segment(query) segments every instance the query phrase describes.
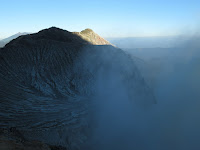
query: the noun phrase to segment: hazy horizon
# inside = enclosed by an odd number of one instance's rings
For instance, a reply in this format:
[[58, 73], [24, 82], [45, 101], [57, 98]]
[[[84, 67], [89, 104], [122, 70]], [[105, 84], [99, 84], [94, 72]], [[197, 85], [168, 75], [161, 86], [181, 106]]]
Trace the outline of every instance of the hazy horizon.
[[[135, 35], [129, 36], [101, 36], [106, 39], [112, 38], [115, 39], [125, 38], [129, 39], [127, 38], [160, 38], [175, 37], [190, 37], [198, 35], [197, 36], [200, 34], [196, 32], [197, 33], [185, 34], [181, 33], [173, 35], [137, 35], [133, 36]], [[1, 34], [0, 36], [0, 40], [2, 40], [10, 37], [14, 35], [21, 34], [19, 33], [24, 33], [33, 34], [38, 32], [42, 30], [50, 28], [51, 27], [48, 27], [44, 28], [34, 32], [26, 31], [16, 32], [12, 34], [7, 34], [9, 35], [3, 36], [1, 38]], [[71, 31], [67, 29], [61, 28], [70, 32], [79, 32], [83, 30], [75, 31]], [[99, 33], [94, 30], [94, 33], [95, 31], [98, 35]], [[58, 28], [60, 28], [60, 27], [55, 26]]]
[[[195, 34], [184, 34], [180, 35], [162, 36], [145, 36], [119, 37], [103, 37], [103, 38], [111, 43], [116, 46], [123, 49], [135, 49], [151, 48], [171, 48], [179, 46], [183, 43], [185, 43], [196, 37], [197, 38], [199, 38], [200, 36], [197, 31], [197, 33]], [[21, 35], [31, 34], [38, 33], [36, 32], [33, 33], [29, 32], [18, 32], [18, 33], [11, 35], [5, 38], [0, 39], [0, 47], [2, 47], [7, 43]], [[81, 32], [79, 31], [71, 31], [67, 30], [70, 32]], [[100, 34], [96, 32], [97, 31], [93, 31], [95, 32], [98, 34]], [[63, 29], [66, 30], [68, 29]], [[41, 30], [43, 30], [42, 28]]]
[[[106, 39], [109, 38], [117, 39], [122, 38], [153, 38], [157, 37], [155, 38], [159, 37], [163, 38], [168, 37], [173, 37], [182, 36], [180, 35], [176, 34], [178, 35], [151, 35], [153, 36], [148, 35], [144, 36], [146, 35], [140, 36], [139, 35], [137, 36], [132, 35], [134, 36], [120, 36], [122, 37], [118, 36], [117, 37], [113, 36], [114, 37], [111, 36], [109, 37], [105, 36], [101, 36]], [[4, 37], [0, 37], [0, 40], [2, 40], [10, 37], [17, 34], [23, 33], [27, 33], [31, 34], [36, 33], [42, 30], [44, 29], [42, 29], [40, 30], [39, 30], [35, 32], [23, 31], [25, 32], [17, 32], [13, 34], [10, 34]], [[69, 31], [71, 32], [81, 32], [79, 31]], [[46, 29], [51, 27], [46, 27], [48, 28], [43, 28]], [[65, 29], [63, 29], [68, 31], [70, 30]], [[98, 34], [97, 31], [96, 33]]]

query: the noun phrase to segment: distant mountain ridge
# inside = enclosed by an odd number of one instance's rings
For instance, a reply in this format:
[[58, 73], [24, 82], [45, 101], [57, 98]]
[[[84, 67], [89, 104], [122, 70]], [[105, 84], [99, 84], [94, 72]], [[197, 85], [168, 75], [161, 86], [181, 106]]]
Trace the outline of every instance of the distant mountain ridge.
[[3, 47], [8, 43], [14, 39], [18, 38], [20, 36], [29, 34], [31, 33], [25, 32], [20, 33], [22, 32], [20, 32], [4, 39], [1, 39], [0, 42], [0, 47]]
[[3, 42], [7, 43], [14, 39], [18, 38], [20, 36], [29, 34], [31, 33], [25, 32], [20, 32], [18, 33], [13, 35], [7, 38], [0, 40]]
[[1, 41], [0, 42], [0, 48], [5, 46], [7, 44], [5, 42]]

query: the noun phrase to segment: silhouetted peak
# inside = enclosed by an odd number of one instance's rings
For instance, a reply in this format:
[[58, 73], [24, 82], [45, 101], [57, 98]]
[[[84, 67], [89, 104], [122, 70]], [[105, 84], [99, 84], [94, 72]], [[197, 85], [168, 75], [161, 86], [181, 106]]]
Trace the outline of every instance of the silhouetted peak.
[[34, 43], [36, 43], [42, 40], [44, 43], [44, 39], [46, 41], [52, 40], [51, 41], [63, 42], [71, 44], [82, 45], [82, 44], [97, 45], [111, 45], [110, 43], [101, 37], [97, 34], [91, 29], [88, 28], [80, 32], [70, 32], [66, 30], [61, 29], [56, 27], [51, 27], [40, 31], [37, 33], [25, 35], [20, 37], [13, 40], [5, 46], [20, 45], [31, 45]]
[[31, 44], [36, 43], [40, 41], [52, 41], [63, 42], [73, 44], [79, 45], [80, 44], [90, 44], [89, 42], [83, 39], [79, 36], [74, 34], [73, 33], [66, 30], [61, 29], [56, 27], [53, 27], [49, 28], [42, 30], [37, 33], [27, 35], [23, 36], [20, 37], [14, 40], [7, 44], [8, 45], [14, 45], [19, 44], [30, 43], [27, 45], [33, 45]]
[[54, 26], [40, 31], [41, 32], [47, 31], [48, 32], [69, 32], [69, 31], [61, 29], [62, 28], [54, 27]]
[[71, 33], [69, 31], [65, 30], [55, 27], [49, 27], [51, 28], [44, 29], [38, 32], [40, 35], [40, 33], [47, 34], [62, 34]]

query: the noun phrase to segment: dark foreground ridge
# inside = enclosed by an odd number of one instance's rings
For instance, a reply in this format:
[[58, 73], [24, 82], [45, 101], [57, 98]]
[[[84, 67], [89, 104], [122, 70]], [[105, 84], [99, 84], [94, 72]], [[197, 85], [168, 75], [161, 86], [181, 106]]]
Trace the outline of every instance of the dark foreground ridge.
[[55, 146], [44, 143], [40, 141], [32, 141], [26, 140], [20, 132], [15, 128], [12, 128], [8, 129], [0, 129], [0, 149], [3, 150], [68, 150], [64, 147], [60, 146]]
[[[135, 65], [134, 61], [131, 57], [121, 50], [111, 45], [106, 41], [91, 30], [85, 30], [79, 33], [74, 33], [54, 27], [40, 31], [38, 33], [21, 36], [13, 40], [4, 47], [0, 49], [0, 114], [1, 119], [0, 124], [1, 128], [15, 127], [23, 132], [24, 136], [30, 140], [40, 140], [52, 144], [60, 144], [72, 149], [75, 145], [79, 145], [88, 139], [88, 130], [91, 130], [91, 125], [87, 115], [94, 114], [90, 112], [90, 104], [99, 91], [103, 92], [108, 91], [118, 91], [118, 88], [123, 88], [130, 101], [136, 104], [142, 105], [146, 105], [155, 103], [155, 99], [151, 90], [146, 84], [143, 78]], [[112, 88], [113, 82], [117, 81], [116, 86]], [[50, 134], [50, 131], [52, 136], [47, 136], [46, 133]], [[54, 129], [59, 132], [55, 134]], [[61, 135], [65, 132], [65, 136]], [[97, 39], [90, 39], [94, 37]]]

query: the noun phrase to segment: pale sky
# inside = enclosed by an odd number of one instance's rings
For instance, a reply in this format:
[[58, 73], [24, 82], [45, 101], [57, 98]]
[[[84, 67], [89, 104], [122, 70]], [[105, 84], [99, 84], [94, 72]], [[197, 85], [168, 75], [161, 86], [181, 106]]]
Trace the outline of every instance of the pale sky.
[[192, 32], [198, 27], [200, 18], [200, 0], [89, 0], [91, 1], [85, 0], [0, 0], [0, 38], [4, 38], [19, 32], [37, 32], [42, 29], [54, 26], [65, 29], [69, 31], [80, 31], [86, 28], [91, 28], [97, 33], [104, 37], [125, 37], [148, 36], [161, 36], [176, 35], [182, 32]]

